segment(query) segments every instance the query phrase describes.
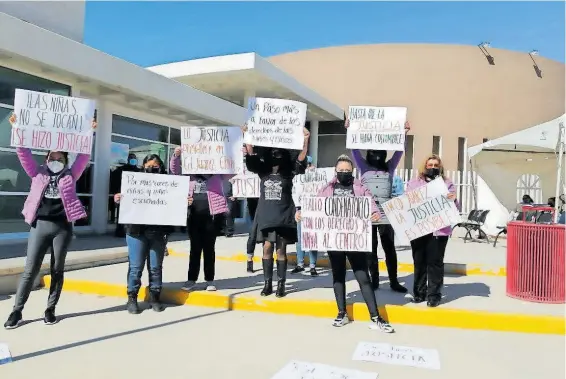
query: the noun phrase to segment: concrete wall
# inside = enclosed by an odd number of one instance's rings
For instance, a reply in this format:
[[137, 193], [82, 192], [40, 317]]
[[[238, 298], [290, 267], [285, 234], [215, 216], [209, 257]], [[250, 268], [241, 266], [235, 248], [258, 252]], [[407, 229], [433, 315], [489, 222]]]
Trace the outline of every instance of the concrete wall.
[[83, 42], [85, 14], [85, 0], [69, 1], [23, 1], [0, 1], [0, 12], [6, 13], [13, 16], [76, 41]]
[[[457, 169], [458, 159], [458, 137], [466, 137], [468, 147], [482, 143], [484, 138], [493, 139], [555, 118], [565, 113], [565, 64], [540, 57], [534, 57], [542, 76], [538, 77], [530, 56], [526, 53], [488, 48], [495, 61], [495, 65], [490, 65], [478, 46], [415, 44], [380, 44], [376, 45], [357, 45], [316, 49], [285, 54], [269, 58], [271, 62], [320, 94], [347, 110], [349, 105], [407, 106], [415, 137], [414, 150], [414, 166], [418, 165], [432, 150], [433, 136], [442, 136], [442, 155], [448, 169]], [[324, 145], [321, 140], [319, 150], [342, 151], [341, 142], [333, 138], [332, 146]], [[326, 134], [322, 125], [318, 134]]]

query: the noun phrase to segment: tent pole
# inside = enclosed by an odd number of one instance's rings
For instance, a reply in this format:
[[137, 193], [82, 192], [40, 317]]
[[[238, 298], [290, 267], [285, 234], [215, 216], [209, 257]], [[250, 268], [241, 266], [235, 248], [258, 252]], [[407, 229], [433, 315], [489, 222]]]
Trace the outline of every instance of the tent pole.
[[563, 123], [559, 123], [559, 134], [558, 139], [559, 147], [557, 167], [556, 189], [555, 194], [555, 206], [554, 223], [558, 223], [560, 205], [560, 201], [559, 199], [561, 186], [563, 194], [565, 192], [566, 182], [566, 166], [563, 162], [564, 158], [565, 140], [565, 128]]
[[476, 184], [474, 179], [474, 175], [475, 171], [473, 165], [471, 157], [469, 160], [470, 170], [470, 174], [472, 191], [474, 203], [474, 207], [473, 209], [477, 210], [478, 208], [478, 201], [477, 197]]

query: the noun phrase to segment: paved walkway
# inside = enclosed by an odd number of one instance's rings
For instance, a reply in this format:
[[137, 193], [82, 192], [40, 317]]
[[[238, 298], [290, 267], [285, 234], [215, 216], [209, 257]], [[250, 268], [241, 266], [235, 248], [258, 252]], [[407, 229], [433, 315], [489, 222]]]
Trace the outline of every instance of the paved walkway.
[[[11, 331], [1, 331], [0, 342], [9, 346], [16, 361], [0, 367], [1, 378], [84, 379], [114, 378], [223, 379], [228, 378], [269, 379], [292, 359], [313, 362], [379, 374], [379, 379], [411, 378], [430, 379], [475, 379], [479, 377], [525, 379], [561, 379], [565, 377], [564, 363], [565, 349], [563, 336], [489, 332], [404, 325], [398, 326], [396, 334], [385, 335], [368, 329], [366, 323], [356, 322], [339, 329], [330, 326], [329, 320], [315, 318], [247, 312], [234, 312], [195, 307], [169, 307], [162, 313], [147, 311], [134, 317], [123, 311], [122, 299], [64, 293], [58, 311], [64, 318], [59, 324], [48, 326], [35, 322]], [[440, 354], [440, 371], [384, 364], [352, 361], [352, 354], [360, 341], [388, 343], [395, 345], [434, 349]], [[41, 317], [48, 293], [42, 290], [33, 293], [25, 310], [25, 316], [29, 318]], [[0, 300], [0, 315], [7, 315], [12, 305], [12, 300]]]

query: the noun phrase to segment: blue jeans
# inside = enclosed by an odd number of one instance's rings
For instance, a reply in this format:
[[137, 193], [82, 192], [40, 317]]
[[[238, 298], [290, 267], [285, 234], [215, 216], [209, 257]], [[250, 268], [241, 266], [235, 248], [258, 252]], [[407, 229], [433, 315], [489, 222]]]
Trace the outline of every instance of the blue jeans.
[[[301, 244], [302, 241], [301, 236], [301, 224], [299, 221], [297, 224], [297, 235], [298, 239], [296, 244], [297, 266], [298, 266], [304, 267], [304, 261], [305, 253], [302, 249]], [[317, 253], [316, 251], [309, 251], [309, 266], [312, 268], [316, 267]]]
[[166, 246], [166, 240], [163, 235], [158, 234], [154, 235], [146, 234], [138, 236], [133, 236], [127, 235], [126, 240], [128, 248], [128, 254], [129, 264], [127, 280], [128, 293], [132, 293], [137, 294], [141, 286], [141, 279], [146, 260], [149, 260], [149, 288], [151, 292], [160, 292], [162, 287], [162, 269]]

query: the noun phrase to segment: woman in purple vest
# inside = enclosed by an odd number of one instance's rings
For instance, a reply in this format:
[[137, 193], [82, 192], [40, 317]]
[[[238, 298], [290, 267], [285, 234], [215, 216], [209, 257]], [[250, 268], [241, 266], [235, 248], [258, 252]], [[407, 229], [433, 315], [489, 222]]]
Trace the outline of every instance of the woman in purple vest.
[[[30, 149], [26, 148], [16, 148], [16, 152], [24, 170], [31, 179], [31, 187], [22, 212], [26, 221], [31, 227], [29, 234], [25, 268], [19, 283], [15, 299], [15, 305], [4, 326], [7, 330], [17, 328], [22, 322], [22, 311], [32, 289], [34, 280], [38, 275], [45, 255], [48, 250], [52, 248], [50, 269], [51, 281], [47, 306], [44, 315], [44, 323], [49, 325], [57, 323], [55, 311], [63, 286], [65, 261], [69, 245], [72, 239], [72, 222], [87, 217], [86, 212], [76, 193], [76, 184], [89, 162], [90, 154], [78, 154], [73, 164], [69, 168], [68, 152], [49, 151], [46, 156], [45, 163], [41, 165], [36, 164]], [[9, 122], [13, 125], [17, 122], [16, 116], [12, 115]], [[94, 120], [91, 127], [96, 128], [96, 124]]]
[[[403, 155], [403, 151], [396, 151], [388, 162], [387, 159], [387, 151], [383, 150], [368, 150], [365, 160], [359, 150], [355, 149], [352, 152], [352, 156], [357, 168], [360, 172], [362, 184], [369, 189], [378, 205], [387, 201], [392, 198], [392, 188], [394, 173]], [[379, 269], [377, 253], [378, 243], [378, 233], [380, 237], [385, 255], [387, 269], [390, 282], [390, 288], [394, 291], [402, 293], [407, 293], [407, 289], [399, 283], [397, 273], [397, 255], [394, 242], [394, 231], [392, 227], [385, 218], [379, 224], [373, 225], [372, 236], [372, 252], [367, 255], [370, 275], [373, 288], [378, 290], [379, 286]], [[410, 126], [408, 122], [405, 123], [405, 134], [410, 130]], [[349, 127], [349, 121], [346, 119], [345, 127]]]
[[[181, 289], [189, 291], [194, 288], [200, 272], [201, 254], [204, 262], [204, 278], [207, 283], [206, 291], [217, 291], [214, 284], [215, 270], [215, 245], [217, 236], [222, 226], [223, 216], [228, 210], [228, 204], [223, 191], [223, 180], [231, 176], [219, 175], [190, 174], [189, 201], [189, 214], [187, 226], [190, 243], [189, 265], [187, 281]], [[172, 174], [180, 175], [182, 171], [181, 166], [181, 148], [177, 147], [170, 161], [170, 170]]]
[[[435, 307], [439, 305], [441, 301], [441, 291], [443, 286], [444, 270], [444, 260], [445, 252], [449, 237], [452, 232], [452, 228], [448, 226], [437, 231], [412, 240], [411, 245], [414, 263], [414, 280], [413, 297], [412, 302], [419, 303], [426, 301], [429, 307]], [[456, 188], [451, 180], [445, 176], [442, 161], [439, 156], [432, 154], [425, 160], [420, 168], [418, 177], [409, 181], [407, 185], [407, 191], [414, 190], [441, 176], [449, 192], [447, 199], [456, 203], [456, 207], [460, 209], [460, 205], [456, 198]]]

